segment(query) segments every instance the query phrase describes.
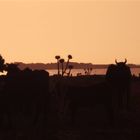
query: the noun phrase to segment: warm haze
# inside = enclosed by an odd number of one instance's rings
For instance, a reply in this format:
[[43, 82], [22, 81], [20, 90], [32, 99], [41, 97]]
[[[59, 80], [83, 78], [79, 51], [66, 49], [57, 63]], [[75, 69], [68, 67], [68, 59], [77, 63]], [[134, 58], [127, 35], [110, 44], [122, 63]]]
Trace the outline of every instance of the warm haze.
[[60, 0], [31, 0], [27, 1], [21, 0], [0, 0], [0, 52], [7, 62], [21, 61], [24, 62], [42, 62], [44, 63], [55, 62], [55, 55], [59, 55], [66, 58], [69, 53], [73, 56], [73, 61], [81, 62], [102, 63], [113, 63], [115, 58], [119, 60], [124, 60], [124, 58], [127, 58], [129, 63], [133, 63], [140, 64], [140, 1], [126, 0], [101, 0], [97, 1], [93, 0], [88, 1], [86, 0], [68, 0], [64, 1]]

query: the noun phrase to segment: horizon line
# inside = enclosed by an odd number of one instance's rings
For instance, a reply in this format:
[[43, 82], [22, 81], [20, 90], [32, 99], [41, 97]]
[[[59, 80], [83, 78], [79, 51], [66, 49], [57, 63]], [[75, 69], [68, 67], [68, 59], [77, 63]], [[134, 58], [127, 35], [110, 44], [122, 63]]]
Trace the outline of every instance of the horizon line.
[[[99, 63], [85, 62], [80, 62], [72, 61], [69, 63], [77, 63], [82, 64], [80, 63], [85, 64], [99, 65], [106, 65], [115, 64], [115, 62], [113, 63]], [[17, 61], [13, 62], [8, 62], [11, 63], [18, 63], [31, 64], [45, 64], [58, 63], [56, 62], [46, 62], [48, 63], [42, 62], [26, 62]], [[140, 64], [136, 63], [126, 63], [129, 65], [140, 65]], [[66, 63], [66, 62], [65, 61], [65, 63]]]

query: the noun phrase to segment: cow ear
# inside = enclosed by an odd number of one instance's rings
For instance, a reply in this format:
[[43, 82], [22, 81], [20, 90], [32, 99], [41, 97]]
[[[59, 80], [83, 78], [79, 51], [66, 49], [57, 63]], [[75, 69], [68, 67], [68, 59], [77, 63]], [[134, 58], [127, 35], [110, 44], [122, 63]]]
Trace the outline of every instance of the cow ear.
[[124, 64], [128, 63], [127, 62], [127, 59], [125, 58]]

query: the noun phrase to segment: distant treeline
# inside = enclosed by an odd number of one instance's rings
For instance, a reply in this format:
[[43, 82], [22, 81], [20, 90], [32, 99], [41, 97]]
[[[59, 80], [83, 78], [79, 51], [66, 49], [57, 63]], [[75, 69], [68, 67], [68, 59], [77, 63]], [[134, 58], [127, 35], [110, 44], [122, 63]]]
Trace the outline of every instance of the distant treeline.
[[[57, 63], [45, 63], [47, 64], [43, 63], [26, 63], [28, 64], [20, 62], [16, 62], [14, 63], [19, 64], [19, 68], [22, 69], [24, 69], [28, 67], [29, 68], [34, 70], [37, 69], [44, 69], [42, 70], [51, 69], [57, 69]], [[102, 69], [107, 68], [109, 64], [96, 64], [88, 63], [84, 63], [70, 62], [70, 64], [74, 66], [74, 69], [84, 69], [89, 68], [98, 69]], [[140, 65], [132, 64], [127, 64], [131, 67], [129, 68], [140, 68]], [[66, 64], [65, 62], [64, 65]]]

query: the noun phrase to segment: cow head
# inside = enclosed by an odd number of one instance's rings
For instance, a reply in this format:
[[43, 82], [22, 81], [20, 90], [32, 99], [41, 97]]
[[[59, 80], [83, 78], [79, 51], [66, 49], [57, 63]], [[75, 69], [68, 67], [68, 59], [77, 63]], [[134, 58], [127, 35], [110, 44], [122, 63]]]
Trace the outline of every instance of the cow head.
[[127, 61], [127, 60], [126, 58], [124, 62], [118, 62], [116, 59], [115, 62], [116, 64], [109, 65], [107, 70], [106, 77], [107, 81], [109, 81], [112, 85], [113, 83], [116, 87], [120, 86], [118, 87], [123, 87], [128, 84], [129, 84], [131, 77], [131, 72], [129, 66], [126, 65]]
[[117, 66], [125, 66], [127, 62], [127, 60], [126, 58], [124, 62], [118, 62], [116, 58], [115, 61], [115, 62]]

